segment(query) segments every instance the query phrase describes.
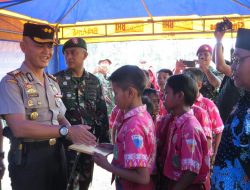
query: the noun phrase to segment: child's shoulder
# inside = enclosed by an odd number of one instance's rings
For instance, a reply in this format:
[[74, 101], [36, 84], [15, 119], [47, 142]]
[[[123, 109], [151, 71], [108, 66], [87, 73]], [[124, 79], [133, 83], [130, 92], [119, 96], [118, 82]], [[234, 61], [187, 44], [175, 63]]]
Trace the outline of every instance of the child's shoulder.
[[197, 128], [195, 127], [201, 128], [201, 126], [199, 122], [195, 116], [194, 114], [189, 114], [188, 117], [186, 117], [184, 122], [183, 123], [184, 128], [192, 130], [192, 129]]
[[215, 103], [211, 100], [209, 98], [203, 97], [202, 98], [202, 102], [210, 106], [215, 106]]
[[144, 130], [146, 128], [154, 128], [154, 123], [150, 115], [146, 113], [145, 115], [143, 112], [143, 115], [139, 114], [141, 115], [136, 115], [128, 119], [127, 125], [129, 126], [128, 129], [137, 130]]

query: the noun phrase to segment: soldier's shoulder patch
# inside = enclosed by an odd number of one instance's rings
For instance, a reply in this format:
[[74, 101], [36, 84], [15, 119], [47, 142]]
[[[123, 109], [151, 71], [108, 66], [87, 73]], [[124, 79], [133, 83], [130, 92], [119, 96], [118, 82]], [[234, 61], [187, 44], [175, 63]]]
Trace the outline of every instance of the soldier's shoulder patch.
[[58, 82], [56, 77], [50, 74], [47, 74], [47, 76], [56, 82]]

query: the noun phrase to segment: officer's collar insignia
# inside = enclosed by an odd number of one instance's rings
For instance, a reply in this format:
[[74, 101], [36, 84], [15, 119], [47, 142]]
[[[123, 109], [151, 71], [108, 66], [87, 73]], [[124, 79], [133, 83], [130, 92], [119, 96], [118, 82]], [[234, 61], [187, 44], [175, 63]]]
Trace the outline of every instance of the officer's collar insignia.
[[29, 82], [35, 81], [34, 80], [34, 79], [31, 73], [27, 72], [29, 73], [26, 73], [26, 77], [28, 78]]

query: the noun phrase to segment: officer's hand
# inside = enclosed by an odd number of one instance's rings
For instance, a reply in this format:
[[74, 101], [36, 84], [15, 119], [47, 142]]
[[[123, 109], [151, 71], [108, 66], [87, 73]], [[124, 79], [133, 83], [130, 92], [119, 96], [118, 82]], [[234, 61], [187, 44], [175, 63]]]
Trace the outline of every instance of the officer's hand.
[[5, 167], [3, 162], [3, 158], [0, 158], [0, 180], [2, 180], [5, 170]]
[[73, 126], [69, 127], [69, 132], [68, 136], [73, 143], [80, 144], [85, 143], [83, 144], [90, 145], [96, 145], [96, 137], [87, 130], [91, 129], [92, 128], [86, 125], [71, 125]]

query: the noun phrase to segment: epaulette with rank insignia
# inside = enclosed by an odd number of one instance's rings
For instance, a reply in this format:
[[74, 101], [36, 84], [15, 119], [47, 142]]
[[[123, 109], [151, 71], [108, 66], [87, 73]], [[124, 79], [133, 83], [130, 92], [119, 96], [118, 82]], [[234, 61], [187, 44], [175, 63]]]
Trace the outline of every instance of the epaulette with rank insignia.
[[47, 74], [47, 76], [56, 82], [58, 82], [56, 77], [50, 74]]
[[13, 77], [17, 77], [17, 76], [22, 74], [21, 70], [20, 69], [16, 69], [16, 70], [9, 72], [7, 74]]
[[23, 74], [20, 69], [16, 69], [16, 70], [9, 72], [6, 74], [11, 76], [15, 79], [9, 79], [6, 81], [12, 83], [17, 84], [18, 83], [17, 78], [21, 76]]

